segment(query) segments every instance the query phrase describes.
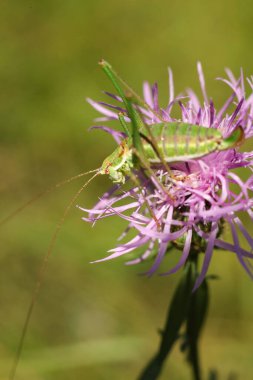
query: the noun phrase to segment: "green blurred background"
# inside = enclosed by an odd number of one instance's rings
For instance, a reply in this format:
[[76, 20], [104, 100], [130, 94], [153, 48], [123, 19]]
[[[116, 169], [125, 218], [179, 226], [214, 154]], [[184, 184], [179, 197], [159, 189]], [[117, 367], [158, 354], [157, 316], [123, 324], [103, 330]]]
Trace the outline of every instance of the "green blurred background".
[[[75, 0], [13, 0], [0, 2], [0, 107], [1, 213], [3, 217], [43, 189], [77, 173], [98, 167], [115, 146], [110, 137], [100, 131], [86, 132], [97, 114], [85, 101], [86, 97], [104, 101], [102, 90], [113, 90], [110, 84], [98, 67], [97, 62], [102, 57], [110, 61], [131, 85], [140, 93], [143, 79], [159, 82], [162, 105], [167, 101], [167, 65], [171, 66], [175, 75], [176, 93], [189, 86], [194, 87], [200, 94], [196, 71], [196, 60], [202, 61], [209, 92], [219, 107], [229, 93], [228, 88], [213, 79], [224, 74], [223, 67], [229, 67], [238, 75], [241, 66], [249, 76], [253, 72], [252, 37], [253, 10], [251, 1], [157, 1]], [[107, 250], [113, 247], [125, 224], [115, 219], [104, 220], [94, 228], [81, 221], [82, 213], [75, 207], [66, 221], [57, 241], [31, 321], [18, 371], [17, 379], [62, 379], [121, 380], [135, 378], [157, 347], [158, 341], [157, 329], [163, 325], [168, 302], [180, 276], [144, 278], [138, 275], [145, 267], [125, 267], [122, 260], [90, 266], [89, 261], [104, 256]], [[82, 183], [72, 183], [44, 197], [0, 229], [2, 242], [0, 286], [0, 378], [5, 380], [16, 349], [40, 264], [56, 225], [67, 202]], [[241, 380], [253, 379], [252, 349], [253, 345], [253, 284], [244, 272], [233, 254], [216, 251], [209, 272], [218, 274], [222, 279], [211, 283], [211, 301], [209, 317], [201, 341], [201, 355], [205, 376], [210, 368], [218, 368], [222, 380], [232, 371], [237, 372]], [[167, 364], [161, 379], [190, 379], [190, 373], [177, 346]], [[106, 177], [98, 177], [81, 196], [78, 203], [90, 208], [111, 184]], [[176, 260], [175, 255], [164, 264], [165, 269]]]

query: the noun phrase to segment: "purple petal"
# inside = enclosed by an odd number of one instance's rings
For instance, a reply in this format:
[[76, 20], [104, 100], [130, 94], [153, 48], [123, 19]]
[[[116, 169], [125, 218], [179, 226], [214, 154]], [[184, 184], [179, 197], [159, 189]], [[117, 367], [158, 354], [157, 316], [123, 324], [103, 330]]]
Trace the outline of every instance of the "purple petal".
[[232, 103], [236, 95], [234, 91], [233, 93], [228, 99], [218, 113], [216, 119], [215, 124], [218, 125], [220, 123], [222, 116], [226, 111], [228, 108]]
[[186, 91], [190, 98], [190, 101], [193, 106], [195, 110], [198, 110], [200, 106], [200, 103], [197, 96], [191, 89], [187, 89], [187, 91]]
[[201, 88], [205, 102], [208, 103], [208, 97], [206, 92], [205, 83], [204, 75], [203, 73], [202, 66], [200, 62], [198, 62], [197, 65], [197, 69], [199, 77]]
[[112, 135], [112, 136], [117, 143], [120, 144], [121, 141], [127, 137], [127, 135], [123, 132], [116, 131], [106, 126], [100, 125], [102, 126], [91, 126], [89, 129], [89, 130], [98, 129], [102, 130]]
[[129, 261], [124, 264], [126, 265], [133, 265], [138, 264], [142, 262], [147, 259], [152, 252], [154, 247], [155, 243], [154, 241], [150, 241], [152, 242], [150, 243], [148, 248], [144, 253], [144, 254], [140, 256], [140, 257]]
[[118, 117], [117, 113], [113, 112], [109, 110], [105, 107], [101, 105], [97, 102], [96, 102], [89, 98], [87, 98], [87, 102], [95, 109], [99, 112], [106, 116], [118, 119]]
[[120, 101], [118, 102], [123, 102], [121, 98], [121, 97], [118, 96], [109, 92], [105, 91], [102, 92], [115, 100]]
[[[228, 251], [230, 251], [234, 253], [237, 253], [238, 247], [234, 247], [236, 246], [229, 243], [223, 241], [219, 239], [216, 239], [215, 242], [215, 247], [227, 250]], [[240, 254], [246, 257], [251, 258], [253, 259], [253, 254], [251, 252], [247, 251], [242, 248], [240, 248]]]
[[97, 103], [108, 108], [114, 109], [115, 110], [124, 114], [126, 113], [126, 109], [125, 109], [121, 107], [112, 105], [105, 102], [100, 101], [98, 102]]
[[236, 118], [243, 104], [244, 100], [244, 98], [242, 98], [238, 104], [229, 121], [229, 123], [227, 127], [228, 131], [226, 132], [228, 133], [230, 132], [230, 128], [232, 124]]
[[215, 115], [215, 111], [214, 104], [212, 100], [210, 100], [209, 111], [209, 127], [213, 127], [212, 126], [214, 122]]
[[152, 94], [152, 91], [148, 82], [144, 82], [143, 87], [143, 91], [145, 103], [146, 102], [152, 109], [154, 106]]
[[174, 99], [174, 87], [173, 74], [171, 68], [168, 68], [169, 80], [169, 105]]
[[196, 281], [193, 290], [193, 292], [198, 288], [203, 281], [207, 272], [213, 253], [214, 245], [216, 237], [218, 232], [218, 228], [217, 223], [213, 223], [212, 225], [212, 229], [209, 238], [208, 243], [205, 254], [204, 261], [202, 267], [201, 272]]
[[252, 279], [253, 278], [253, 274], [250, 269], [245, 262], [242, 254], [241, 253], [241, 248], [239, 242], [238, 236], [234, 225], [232, 220], [230, 220], [230, 225], [233, 238], [234, 244], [236, 248], [236, 253], [239, 261], [245, 270], [249, 275]]
[[234, 217], [234, 221], [238, 226], [243, 235], [248, 242], [251, 248], [253, 249], [253, 240], [247, 231], [244, 227], [241, 221], [237, 216], [235, 219]]
[[[160, 264], [167, 250], [168, 244], [163, 242], [161, 242], [159, 246], [158, 254], [157, 255], [154, 263], [147, 273], [149, 276], [153, 274], [156, 271]], [[166, 219], [166, 224], [165, 224], [163, 232], [165, 235], [170, 234], [171, 224], [172, 217], [173, 213], [173, 207], [170, 207], [167, 214]]]
[[154, 102], [154, 110], [157, 114], [159, 112], [159, 108], [158, 95], [158, 85], [156, 82], [152, 87], [152, 94]]
[[159, 274], [163, 276], [165, 275], [169, 275], [174, 273], [180, 269], [186, 262], [187, 258], [188, 258], [191, 246], [192, 236], [192, 229], [189, 229], [187, 233], [187, 234], [183, 251], [182, 255], [178, 263], [178, 264], [167, 272]]

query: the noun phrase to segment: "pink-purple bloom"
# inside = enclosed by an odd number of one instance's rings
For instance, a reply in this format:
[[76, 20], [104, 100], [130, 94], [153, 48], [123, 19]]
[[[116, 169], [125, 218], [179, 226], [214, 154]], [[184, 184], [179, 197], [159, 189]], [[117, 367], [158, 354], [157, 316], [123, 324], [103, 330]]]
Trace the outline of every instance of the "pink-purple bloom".
[[[110, 255], [95, 262], [104, 261], [122, 256], [127, 259], [126, 265], [137, 264], [152, 258], [151, 268], [145, 273], [152, 275], [159, 267], [166, 253], [169, 254], [170, 248], [175, 247], [181, 251], [177, 264], [161, 275], [167, 275], [175, 272], [184, 266], [190, 254], [204, 253], [203, 265], [195, 285], [196, 289], [204, 279], [215, 248], [233, 252], [249, 275], [253, 277], [253, 270], [250, 261], [253, 257], [253, 239], [242, 221], [243, 214], [252, 224], [253, 216], [252, 204], [253, 176], [253, 152], [240, 152], [234, 149], [223, 151], [217, 151], [195, 160], [170, 164], [173, 175], [173, 180], [162, 163], [159, 168], [153, 168], [153, 174], [148, 178], [140, 172], [133, 171], [140, 185], [131, 182], [132, 187], [115, 184], [91, 210], [81, 209], [89, 214], [84, 220], [93, 223], [101, 219], [115, 215], [127, 221], [128, 225], [120, 239], [126, 240], [110, 251]], [[143, 97], [150, 109], [135, 105], [145, 122], [150, 128], [152, 133], [152, 125], [156, 123], [180, 121], [220, 130], [224, 138], [230, 135], [233, 130], [239, 126], [244, 129], [245, 140], [253, 136], [253, 77], [247, 80], [250, 90], [250, 95], [246, 96], [243, 72], [237, 80], [230, 70], [226, 70], [227, 78], [222, 80], [231, 88], [231, 95], [220, 109], [216, 110], [213, 101], [208, 97], [201, 65], [198, 63], [198, 73], [204, 101], [200, 101], [195, 93], [189, 88], [184, 95], [175, 96], [172, 72], [169, 68], [169, 103], [164, 109], [159, 104], [157, 83], [151, 87], [146, 81], [143, 87]], [[124, 113], [126, 122], [130, 121], [126, 113], [122, 99], [115, 95], [106, 92], [115, 105], [87, 100], [103, 116], [95, 120], [101, 123], [118, 119], [118, 112]], [[118, 144], [125, 137], [124, 133], [113, 130], [104, 125], [95, 126], [110, 133]], [[231, 232], [231, 242], [224, 241], [222, 234], [226, 222]], [[242, 180], [234, 169], [246, 168], [247, 180]], [[180, 117], [175, 117], [174, 109], [180, 107]], [[246, 247], [242, 247], [239, 235], [243, 236]], [[127, 240], [129, 231], [134, 231], [134, 236]], [[134, 252], [136, 257], [128, 259]]]

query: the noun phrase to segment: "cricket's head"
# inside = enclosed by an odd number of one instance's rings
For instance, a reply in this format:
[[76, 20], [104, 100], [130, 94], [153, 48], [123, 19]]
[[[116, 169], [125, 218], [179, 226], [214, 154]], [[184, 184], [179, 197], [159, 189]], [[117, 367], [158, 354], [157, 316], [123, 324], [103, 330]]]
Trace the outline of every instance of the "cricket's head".
[[244, 139], [244, 131], [242, 127], [240, 126], [238, 126], [228, 137], [222, 140], [221, 141], [219, 145], [219, 150], [225, 150], [238, 147], [239, 146], [243, 143]]
[[121, 143], [117, 149], [110, 155], [104, 160], [100, 170], [100, 174], [107, 174], [114, 183], [125, 183], [125, 178], [131, 171], [133, 165], [132, 162], [132, 150], [127, 143], [129, 143], [128, 139], [124, 139]]

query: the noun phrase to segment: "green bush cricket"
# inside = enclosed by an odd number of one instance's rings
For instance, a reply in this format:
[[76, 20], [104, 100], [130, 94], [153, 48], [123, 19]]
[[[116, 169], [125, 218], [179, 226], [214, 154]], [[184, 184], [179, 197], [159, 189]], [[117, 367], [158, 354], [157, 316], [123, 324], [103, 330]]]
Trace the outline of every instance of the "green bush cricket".
[[237, 146], [241, 144], [243, 140], [243, 131], [240, 127], [233, 131], [231, 135], [224, 140], [219, 130], [196, 125], [174, 122], [163, 122], [149, 126], [145, 124], [132, 104], [132, 99], [127, 97], [122, 88], [121, 83], [126, 87], [128, 94], [148, 110], [154, 112], [116, 73], [113, 69], [110, 64], [102, 60], [100, 64], [114, 86], [123, 101], [132, 124], [132, 133], [130, 133], [122, 115], [119, 115], [119, 119], [127, 135], [127, 137], [113, 153], [105, 159], [99, 172], [101, 174], [108, 174], [113, 182], [124, 183], [126, 178], [130, 173], [134, 166], [134, 157], [135, 151], [140, 158], [143, 158], [138, 161], [145, 162], [147, 165], [163, 163], [170, 172], [167, 164], [172, 162], [183, 161], [200, 158], [212, 152], [226, 150]]

